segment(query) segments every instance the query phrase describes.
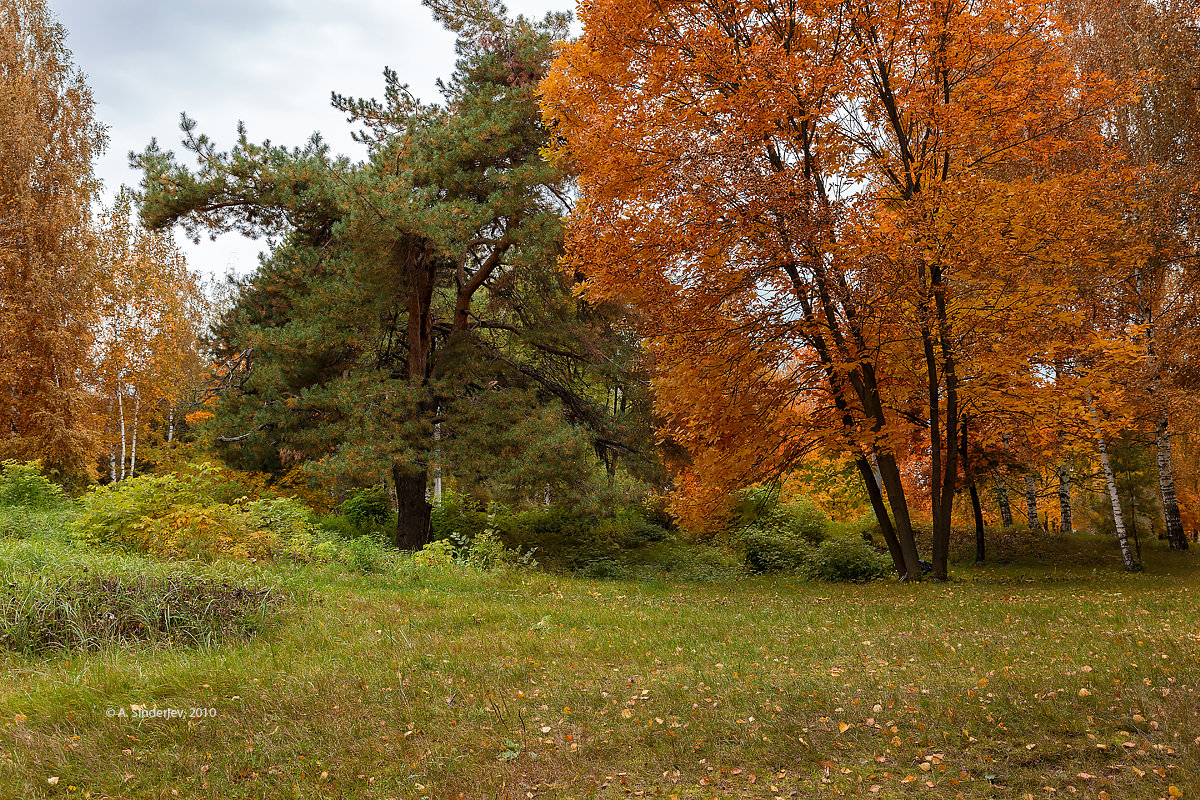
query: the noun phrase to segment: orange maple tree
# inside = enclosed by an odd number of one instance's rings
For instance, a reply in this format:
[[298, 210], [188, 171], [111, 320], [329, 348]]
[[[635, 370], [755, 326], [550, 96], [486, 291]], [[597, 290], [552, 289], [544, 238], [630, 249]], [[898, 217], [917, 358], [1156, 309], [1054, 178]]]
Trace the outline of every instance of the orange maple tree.
[[586, 276], [593, 297], [622, 297], [642, 310], [659, 374], [655, 387], [671, 436], [691, 450], [694, 460], [684, 486], [703, 490], [677, 498], [678, 508], [712, 504], [724, 488], [785, 469], [813, 447], [853, 457], [901, 578], [920, 576], [903, 460], [922, 459], [933, 527], [933, 575], [945, 578], [962, 421], [999, 405], [1020, 375], [1033, 387], [1048, 343], [1037, 334], [1076, 322], [1062, 310], [1074, 275], [1091, 274], [1116, 222], [1120, 183], [1108, 174], [1101, 125], [1129, 88], [1073, 68], [1066, 27], [1051, 4], [1037, 0], [836, 2], [682, 0], [641, 4], [595, 0], [581, 8], [583, 35], [563, 49], [543, 88], [545, 113], [561, 138], [560, 157], [577, 169], [581, 197], [571, 218], [567, 262]]

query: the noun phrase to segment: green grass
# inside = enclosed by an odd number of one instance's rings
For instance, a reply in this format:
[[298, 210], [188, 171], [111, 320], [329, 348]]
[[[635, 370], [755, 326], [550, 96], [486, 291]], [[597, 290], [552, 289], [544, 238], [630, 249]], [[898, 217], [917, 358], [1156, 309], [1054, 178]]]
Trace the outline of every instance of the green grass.
[[[0, 542], [0, 581], [30, 569], [183, 572], [279, 582], [301, 598], [266, 635], [207, 647], [175, 648], [150, 645], [38, 656], [0, 650], [0, 797], [276, 798], [903, 797], [955, 798], [1062, 797], [1160, 798], [1174, 785], [1191, 799], [1200, 785], [1200, 634], [1196, 614], [1200, 560], [1147, 547], [1147, 573], [1126, 576], [1108, 543], [1082, 537], [1053, 545], [1062, 556], [1049, 565], [1019, 562], [1000, 567], [958, 566], [952, 584], [850, 586], [802, 583], [781, 576], [702, 585], [600, 581], [525, 572], [495, 573], [407, 564], [382, 575], [355, 576], [340, 566], [283, 570], [261, 565], [163, 563], [35, 541]], [[217, 710], [215, 718], [132, 719], [133, 707]]]

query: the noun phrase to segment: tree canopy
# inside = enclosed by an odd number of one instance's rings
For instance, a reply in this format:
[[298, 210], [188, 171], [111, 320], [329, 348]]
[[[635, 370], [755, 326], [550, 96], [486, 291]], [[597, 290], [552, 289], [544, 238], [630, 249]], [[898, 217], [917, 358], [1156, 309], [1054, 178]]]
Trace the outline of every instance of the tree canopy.
[[189, 233], [230, 231], [277, 236], [278, 243], [218, 327], [218, 357], [226, 388], [216, 408], [220, 440], [235, 460], [271, 470], [302, 463], [329, 474], [369, 482], [390, 473], [400, 510], [396, 544], [414, 549], [428, 542], [430, 511], [425, 492], [431, 471], [446, 466], [513, 496], [538, 497], [582, 490], [590, 452], [628, 449], [629, 427], [618, 425], [597, 392], [605, 369], [633, 339], [603, 335], [621, 327], [618, 314], [575, 299], [569, 277], [558, 271], [562, 216], [569, 202], [565, 174], [542, 155], [548, 139], [537, 106], [538, 84], [553, 54], [552, 43], [566, 34], [566, 16], [505, 19], [498, 5], [430, 2], [437, 16], [459, 35], [459, 62], [440, 103], [422, 103], [388, 70], [383, 101], [333, 96], [370, 152], [362, 163], [332, 157], [318, 137], [298, 149], [252, 143], [243, 129], [234, 148], [223, 153], [185, 117], [185, 146], [198, 160], [194, 171], [154, 145], [133, 159], [145, 170], [143, 216], [152, 228], [181, 223]]

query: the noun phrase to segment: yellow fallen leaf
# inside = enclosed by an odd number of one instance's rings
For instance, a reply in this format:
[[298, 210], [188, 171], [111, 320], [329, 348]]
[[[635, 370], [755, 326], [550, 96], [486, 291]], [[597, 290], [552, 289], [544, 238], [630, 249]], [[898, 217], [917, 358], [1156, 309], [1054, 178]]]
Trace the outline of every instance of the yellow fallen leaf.
[[977, 688], [985, 688], [988, 684], [988, 678], [984, 677], [978, 680], [977, 684]]
[[1078, 693], [1078, 697], [1086, 697], [1091, 696], [1092, 693], [1086, 688], [1081, 688]]
[[623, 708], [621, 713], [622, 717], [627, 719], [632, 717], [632, 711], [628, 708], [624, 709]]
[[901, 783], [911, 783], [916, 781], [915, 776], [907, 776], [901, 780]]
[[1168, 787], [1168, 794], [1173, 798], [1183, 798], [1183, 792], [1175, 785], [1173, 784]]
[[843, 733], [850, 729], [851, 725], [844, 722], [839, 723], [839, 733]]

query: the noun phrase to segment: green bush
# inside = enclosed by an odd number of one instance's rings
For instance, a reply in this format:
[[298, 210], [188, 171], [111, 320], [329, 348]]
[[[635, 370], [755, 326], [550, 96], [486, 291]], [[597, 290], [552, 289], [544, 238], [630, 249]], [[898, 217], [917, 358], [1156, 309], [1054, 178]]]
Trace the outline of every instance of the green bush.
[[91, 490], [82, 499], [74, 530], [77, 539], [89, 545], [107, 545], [168, 558], [267, 558], [274, 555], [282, 538], [270, 527], [283, 519], [284, 511], [276, 507], [273, 519], [266, 519], [272, 506], [256, 504], [259, 514], [246, 513], [245, 506], [214, 502], [206, 493], [206, 470], [201, 469], [192, 474], [141, 475]]
[[279, 498], [254, 501], [246, 505], [246, 512], [252, 528], [258, 531], [270, 532], [278, 555], [302, 563], [326, 563], [336, 558], [339, 549], [336, 543], [330, 539], [330, 534], [319, 526], [312, 511], [300, 501], [293, 498]]
[[666, 529], [648, 519], [645, 515], [634, 509], [623, 509], [610, 517], [602, 517], [596, 520], [594, 536], [600, 541], [619, 548], [632, 549], [665, 540], [669, 535]]
[[61, 505], [66, 501], [66, 496], [61, 488], [44, 475], [39, 462], [20, 462], [13, 460], [0, 461], [0, 506], [44, 509]]
[[454, 491], [444, 491], [441, 500], [434, 504], [431, 516], [432, 541], [453, 540], [460, 538], [469, 538], [477, 532], [482, 531], [488, 523], [487, 514], [475, 508], [469, 498]]
[[377, 485], [357, 491], [342, 503], [339, 509], [340, 515], [358, 530], [364, 533], [388, 529], [395, 526], [395, 515], [391, 508], [391, 500], [385, 486]]
[[780, 502], [775, 494], [764, 487], [754, 487], [741, 493], [735, 505], [735, 521], [731, 536], [734, 545], [743, 551], [747, 568], [754, 572], [804, 571], [814, 558], [814, 550], [828, 538], [830, 523], [820, 510], [807, 500]]
[[880, 553], [861, 538], [833, 538], [824, 542], [811, 551], [811, 560], [804, 570], [808, 577], [829, 582], [865, 582], [886, 577], [894, 572], [893, 560], [886, 554]]
[[80, 501], [81, 512], [76, 527], [78, 537], [86, 543], [118, 545], [145, 552], [153, 549], [153, 542], [148, 539], [149, 523], [169, 515], [179, 506], [200, 506], [206, 501], [197, 490], [174, 475], [143, 475], [91, 489]]
[[336, 560], [352, 570], [364, 574], [374, 574], [386, 571], [394, 559], [396, 551], [371, 536], [361, 536], [341, 542], [336, 555]]
[[815, 546], [802, 537], [783, 527], [767, 527], [751, 526], [737, 531], [737, 540], [743, 550], [746, 567], [753, 573], [767, 573], [785, 571], [804, 571], [813, 560]]

